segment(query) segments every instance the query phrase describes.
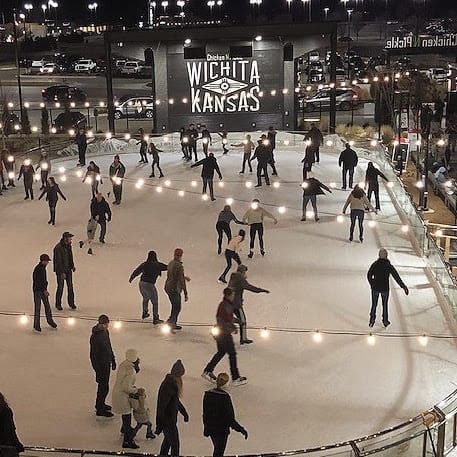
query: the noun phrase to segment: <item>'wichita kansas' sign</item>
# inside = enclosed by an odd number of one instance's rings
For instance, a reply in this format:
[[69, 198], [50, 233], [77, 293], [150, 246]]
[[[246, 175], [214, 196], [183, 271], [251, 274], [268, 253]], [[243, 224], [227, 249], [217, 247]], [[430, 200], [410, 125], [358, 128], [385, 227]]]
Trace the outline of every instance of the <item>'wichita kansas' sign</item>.
[[457, 47], [457, 34], [448, 34], [440, 36], [417, 36], [393, 37], [388, 40], [385, 47], [387, 49], [400, 49], [423, 48], [435, 48], [440, 47], [444, 48], [453, 47]]
[[192, 113], [221, 113], [258, 112], [260, 108], [260, 100], [261, 94], [259, 68], [257, 60], [230, 59], [226, 56], [219, 56], [215, 60], [209, 54], [206, 61], [198, 61], [186, 62], [187, 73], [190, 89], [190, 105]]

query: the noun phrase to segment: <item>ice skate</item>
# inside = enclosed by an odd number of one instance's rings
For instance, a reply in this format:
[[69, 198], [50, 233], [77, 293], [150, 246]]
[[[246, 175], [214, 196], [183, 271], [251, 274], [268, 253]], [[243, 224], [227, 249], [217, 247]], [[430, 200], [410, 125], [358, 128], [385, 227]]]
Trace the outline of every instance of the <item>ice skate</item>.
[[239, 386], [243, 385], [247, 383], [247, 378], [245, 377], [240, 376], [240, 377], [232, 381], [232, 384], [235, 386]]
[[204, 371], [201, 376], [203, 378], [210, 382], [215, 383], [216, 381], [216, 377], [213, 372], [210, 372]]

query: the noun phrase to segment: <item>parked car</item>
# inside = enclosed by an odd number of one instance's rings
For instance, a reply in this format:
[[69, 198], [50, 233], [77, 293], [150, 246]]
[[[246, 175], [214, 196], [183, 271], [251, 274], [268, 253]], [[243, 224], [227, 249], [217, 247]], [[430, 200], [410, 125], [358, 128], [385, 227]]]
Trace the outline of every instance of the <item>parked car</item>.
[[447, 82], [448, 78], [448, 72], [446, 69], [442, 68], [430, 68], [426, 73], [429, 78], [434, 81], [438, 83], [443, 83]]
[[121, 67], [120, 71], [121, 75], [135, 75], [139, 73], [141, 69], [144, 65], [143, 63], [136, 61], [128, 61]]
[[344, 68], [340, 67], [341, 68], [336, 68], [335, 75], [336, 73], [336, 81], [344, 81], [347, 77], [347, 72]]
[[81, 59], [76, 62], [75, 67], [75, 71], [81, 73], [81, 72], [85, 72], [87, 73], [96, 71], [97, 66], [96, 62], [91, 59]]
[[75, 111], [71, 112], [64, 112], [60, 114], [56, 117], [53, 125], [56, 129], [57, 133], [65, 133], [72, 129], [76, 130], [80, 128], [86, 128], [87, 124], [87, 120], [85, 116], [80, 112]]
[[40, 72], [45, 74], [46, 73], [57, 73], [60, 71], [60, 67], [55, 63], [47, 63], [40, 68]]
[[318, 51], [310, 51], [308, 55], [308, 59], [310, 63], [313, 62], [319, 62], [320, 60], [320, 55]]
[[138, 97], [130, 98], [119, 104], [116, 108], [114, 115], [115, 119], [120, 119], [125, 117], [142, 118], [152, 118], [154, 114], [154, 102], [152, 97]]
[[69, 100], [77, 102], [84, 102], [86, 99], [86, 94], [79, 88], [66, 85], [55, 85], [42, 90], [42, 97], [47, 101], [65, 101]]
[[318, 69], [311, 69], [308, 74], [307, 82], [310, 83], [321, 83], [325, 82], [325, 76], [322, 70]]
[[[328, 109], [330, 106], [330, 88], [324, 88], [316, 93], [314, 96], [300, 100], [300, 106], [307, 112], [317, 111], [321, 109]], [[350, 110], [352, 107], [357, 108], [361, 106], [363, 102], [360, 102], [358, 93], [354, 90], [349, 88], [336, 88], [336, 108], [343, 110]]]

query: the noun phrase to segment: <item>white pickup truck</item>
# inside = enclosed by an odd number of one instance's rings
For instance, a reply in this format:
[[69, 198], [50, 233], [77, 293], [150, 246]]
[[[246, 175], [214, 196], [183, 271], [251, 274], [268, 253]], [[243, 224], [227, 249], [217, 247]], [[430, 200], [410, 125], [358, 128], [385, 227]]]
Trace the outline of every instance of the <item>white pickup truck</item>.
[[75, 67], [75, 71], [79, 73], [85, 72], [89, 73], [95, 71], [97, 66], [95, 61], [91, 59], [81, 59], [76, 62]]
[[442, 68], [430, 68], [430, 69], [426, 71], [426, 75], [432, 80], [438, 83], [443, 83], [447, 82], [448, 78], [448, 72], [446, 69]]

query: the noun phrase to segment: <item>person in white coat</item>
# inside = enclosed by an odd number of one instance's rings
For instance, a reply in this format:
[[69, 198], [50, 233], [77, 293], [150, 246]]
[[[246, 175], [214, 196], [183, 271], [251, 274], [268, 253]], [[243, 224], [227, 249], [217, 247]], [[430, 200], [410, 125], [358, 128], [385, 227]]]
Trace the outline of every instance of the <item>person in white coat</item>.
[[124, 435], [123, 448], [138, 449], [139, 447], [134, 440], [134, 430], [131, 425], [132, 413], [132, 408], [130, 398], [138, 398], [138, 390], [135, 385], [136, 375], [140, 369], [139, 365], [140, 361], [136, 349], [128, 349], [126, 352], [126, 359], [119, 365], [115, 384], [112, 395], [112, 412], [122, 415], [122, 426], [121, 431]]
[[241, 245], [245, 238], [245, 230], [240, 229], [239, 234], [230, 240], [225, 251], [225, 256], [227, 264], [225, 269], [218, 279], [221, 282], [227, 284], [226, 277], [227, 273], [229, 272], [232, 266], [232, 260], [236, 261], [238, 265], [241, 265], [241, 261], [238, 253], [241, 249]]

